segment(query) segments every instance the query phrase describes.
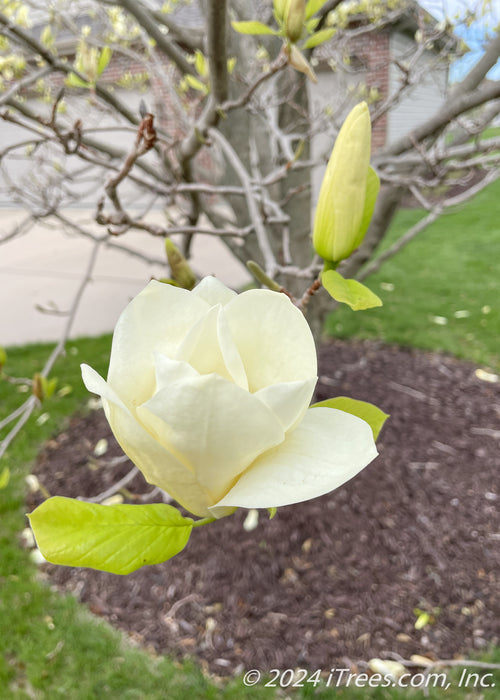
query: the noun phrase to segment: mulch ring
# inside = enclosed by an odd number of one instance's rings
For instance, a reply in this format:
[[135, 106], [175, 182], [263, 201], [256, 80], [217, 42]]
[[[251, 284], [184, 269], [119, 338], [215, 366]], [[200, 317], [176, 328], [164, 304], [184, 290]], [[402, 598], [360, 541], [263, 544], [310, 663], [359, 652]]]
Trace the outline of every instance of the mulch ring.
[[[221, 676], [247, 669], [328, 668], [396, 653], [406, 658], [418, 652], [434, 659], [466, 655], [500, 642], [500, 536], [499, 497], [500, 385], [479, 380], [470, 364], [437, 354], [389, 347], [371, 342], [344, 343], [335, 341], [321, 348], [318, 400], [342, 394], [374, 402], [391, 415], [378, 442], [380, 457], [347, 485], [319, 499], [280, 509], [272, 521], [262, 512], [257, 529], [248, 534], [242, 527], [246, 511], [194, 531], [186, 549], [171, 561], [121, 577], [90, 570], [42, 565], [43, 575], [63, 591], [71, 591], [94, 612], [159, 654], [195, 657], [204, 669]], [[45, 446], [34, 471], [52, 495], [94, 497], [129, 472], [132, 464], [122, 462], [110, 467], [119, 452], [101, 410], [73, 419], [66, 430]], [[146, 500], [153, 489], [138, 475], [127, 487], [128, 501]], [[109, 450], [99, 459], [92, 454], [97, 441], [106, 438]], [[29, 507], [38, 504], [37, 496], [29, 496]], [[414, 627], [418, 616], [425, 625], [420, 630]]]

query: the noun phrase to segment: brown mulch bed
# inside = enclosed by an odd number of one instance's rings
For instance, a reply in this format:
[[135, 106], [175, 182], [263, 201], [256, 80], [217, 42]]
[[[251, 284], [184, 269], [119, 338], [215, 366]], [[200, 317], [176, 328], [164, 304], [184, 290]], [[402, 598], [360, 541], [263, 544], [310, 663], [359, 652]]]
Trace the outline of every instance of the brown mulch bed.
[[[374, 402], [391, 415], [379, 441], [380, 457], [347, 485], [319, 499], [281, 509], [271, 522], [263, 512], [256, 530], [247, 534], [242, 527], [245, 511], [194, 532], [185, 550], [170, 562], [122, 577], [89, 570], [43, 565], [43, 571], [51, 583], [78, 596], [94, 612], [161, 654], [196, 657], [204, 668], [220, 676], [246, 669], [324, 668], [395, 652], [407, 658], [414, 652], [441, 659], [466, 654], [500, 642], [500, 560], [499, 471], [500, 385], [478, 380], [472, 365], [436, 354], [393, 348], [371, 342], [332, 342], [321, 349], [318, 399], [344, 394]], [[51, 494], [94, 497], [129, 471], [130, 463], [106, 466], [120, 451], [113, 441], [101, 410], [73, 419], [67, 430], [46, 445], [34, 471]], [[136, 497], [153, 489], [139, 476], [127, 487]], [[93, 456], [93, 448], [101, 437], [109, 439], [109, 451], [99, 460]], [[430, 622], [422, 630], [415, 629], [415, 608], [430, 613]]]

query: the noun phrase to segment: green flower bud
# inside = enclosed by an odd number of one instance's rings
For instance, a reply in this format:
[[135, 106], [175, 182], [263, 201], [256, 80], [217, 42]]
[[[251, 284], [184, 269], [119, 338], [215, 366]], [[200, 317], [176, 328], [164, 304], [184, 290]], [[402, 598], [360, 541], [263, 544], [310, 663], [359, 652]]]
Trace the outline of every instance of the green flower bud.
[[275, 17], [280, 21], [283, 21], [285, 17], [287, 4], [288, 4], [288, 0], [274, 0], [273, 5]]
[[192, 290], [196, 283], [196, 278], [187, 261], [173, 242], [168, 238], [165, 239], [165, 248], [173, 280], [178, 286], [188, 290]]
[[288, 0], [285, 12], [285, 18], [286, 33], [289, 40], [293, 43], [297, 42], [300, 38], [304, 29], [306, 6], [305, 0]]
[[380, 184], [379, 179], [374, 170], [369, 165], [371, 149], [371, 127], [369, 111], [366, 102], [361, 102], [349, 113], [340, 131], [333, 149], [321, 187], [316, 210], [313, 233], [313, 242], [316, 252], [326, 261], [337, 263], [346, 258], [361, 244], [369, 225], [373, 212]]

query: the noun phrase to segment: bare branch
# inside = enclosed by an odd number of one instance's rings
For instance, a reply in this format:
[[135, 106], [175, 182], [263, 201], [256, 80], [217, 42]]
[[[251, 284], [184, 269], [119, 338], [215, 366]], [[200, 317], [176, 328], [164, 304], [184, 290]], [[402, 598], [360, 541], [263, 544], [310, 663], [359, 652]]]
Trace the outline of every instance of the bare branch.
[[490, 41], [483, 55], [477, 63], [468, 73], [463, 80], [453, 87], [451, 94], [452, 99], [457, 94], [465, 94], [475, 89], [486, 76], [490, 69], [495, 66], [500, 56], [500, 30]]
[[227, 0], [208, 0], [207, 7], [207, 50], [211, 88], [216, 103], [220, 105], [227, 99], [228, 87], [227, 46]]
[[130, 13], [145, 30], [150, 37], [154, 39], [159, 49], [172, 60], [183, 74], [197, 75], [195, 69], [186, 59], [183, 54], [178, 48], [159, 28], [156, 20], [151, 13], [142, 3], [135, 0], [118, 0], [116, 4], [120, 5]]
[[244, 166], [236, 152], [228, 141], [224, 138], [220, 132], [215, 129], [210, 129], [209, 134], [218, 144], [229, 162], [238, 176], [245, 191], [247, 205], [249, 214], [255, 230], [260, 250], [263, 256], [265, 264], [265, 271], [271, 278], [274, 276], [276, 268], [276, 261], [269, 240], [268, 235], [263, 224], [261, 216], [256, 204], [252, 191], [250, 179]]

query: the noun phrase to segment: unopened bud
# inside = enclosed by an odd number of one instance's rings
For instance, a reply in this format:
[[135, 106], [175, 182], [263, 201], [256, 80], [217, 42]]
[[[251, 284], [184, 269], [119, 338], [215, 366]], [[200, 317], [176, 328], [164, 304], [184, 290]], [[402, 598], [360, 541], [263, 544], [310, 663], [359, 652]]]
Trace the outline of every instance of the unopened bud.
[[177, 285], [185, 289], [190, 290], [196, 285], [196, 278], [187, 261], [173, 242], [168, 237], [165, 241], [165, 248], [173, 280]]
[[42, 377], [40, 373], [36, 373], [33, 377], [32, 384], [32, 393], [39, 401], [43, 401], [44, 395]]
[[333, 149], [321, 187], [316, 210], [313, 233], [313, 242], [315, 250], [325, 261], [337, 263], [346, 258], [361, 244], [370, 222], [379, 188], [379, 178], [369, 165], [371, 150], [371, 127], [369, 111], [366, 102], [361, 102], [350, 112], [340, 131]]
[[286, 11], [286, 20], [285, 22], [287, 38], [293, 43], [297, 42], [301, 38], [304, 28], [306, 8], [306, 4], [305, 0], [288, 0]]
[[278, 21], [283, 21], [285, 17], [288, 0], [274, 0], [273, 5], [275, 15]]

